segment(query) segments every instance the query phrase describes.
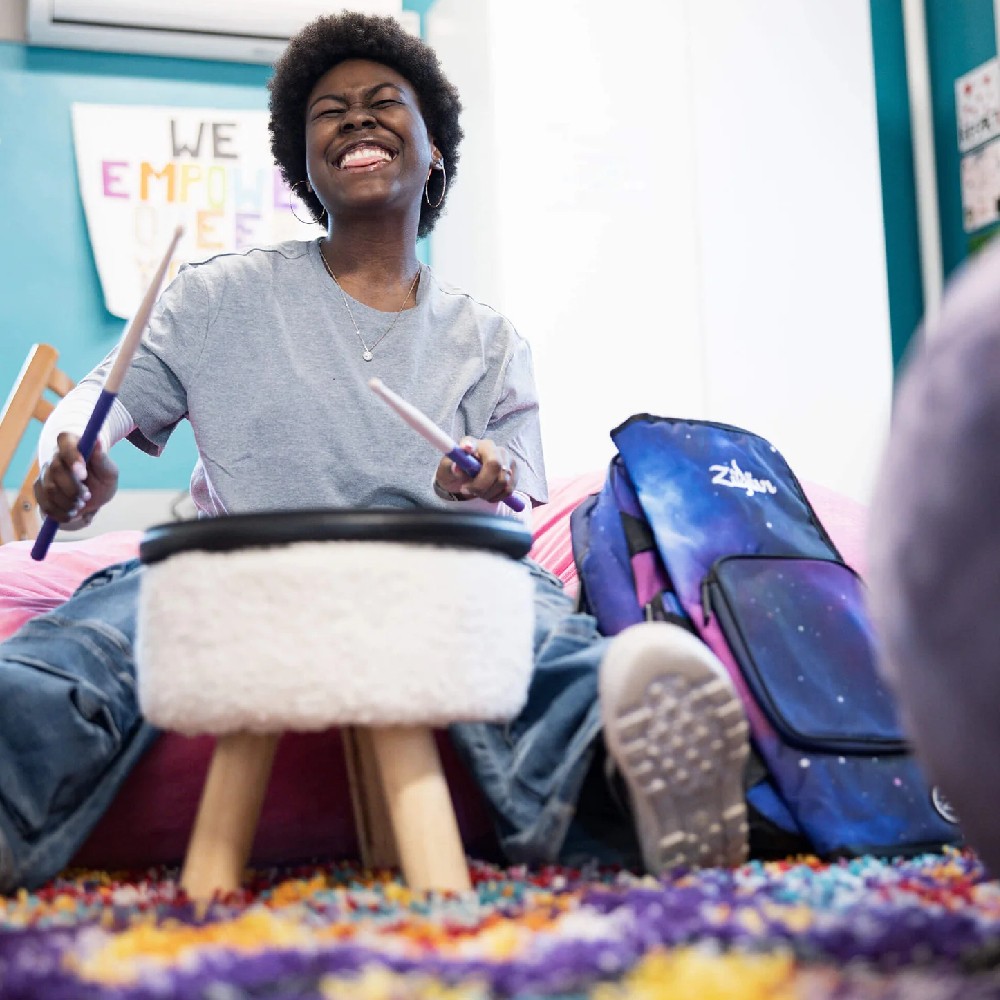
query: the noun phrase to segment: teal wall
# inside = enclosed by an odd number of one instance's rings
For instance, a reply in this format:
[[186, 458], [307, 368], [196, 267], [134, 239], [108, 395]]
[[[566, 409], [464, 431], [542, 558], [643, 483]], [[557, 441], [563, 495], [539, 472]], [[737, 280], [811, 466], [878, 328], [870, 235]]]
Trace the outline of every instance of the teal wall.
[[[0, 243], [0, 394], [12, 385], [32, 343], [51, 342], [60, 352], [60, 367], [76, 380], [86, 373], [119, 340], [124, 324], [105, 310], [77, 189], [69, 107], [74, 102], [120, 104], [196, 106], [241, 110], [266, 109], [266, 83], [271, 71], [266, 66], [40, 48], [0, 41], [0, 211], [5, 237]], [[123, 489], [185, 489], [197, 453], [186, 421], [175, 433], [163, 455], [155, 460], [122, 443], [115, 451]], [[14, 461], [3, 486], [18, 485], [28, 466], [37, 435], [29, 435]], [[434, 0], [408, 0], [403, 7], [425, 14]]]
[[[924, 312], [916, 208], [916, 199], [903, 32], [902, 0], [869, 0], [871, 9], [893, 355], [895, 365], [900, 363]], [[946, 279], [966, 259], [972, 246], [988, 233], [966, 234], [963, 227], [954, 85], [956, 78], [996, 56], [993, 0], [925, 0], [928, 58], [930, 70], [943, 268]]]
[[893, 362], [898, 365], [923, 314], [923, 293], [916, 208], [916, 193], [903, 29], [902, 0], [870, 0], [880, 160]]

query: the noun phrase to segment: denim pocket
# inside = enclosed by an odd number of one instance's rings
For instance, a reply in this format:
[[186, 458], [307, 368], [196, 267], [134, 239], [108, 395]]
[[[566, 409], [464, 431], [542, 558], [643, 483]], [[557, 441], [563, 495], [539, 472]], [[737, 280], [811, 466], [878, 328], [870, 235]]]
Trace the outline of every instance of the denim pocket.
[[123, 562], [112, 564], [94, 572], [83, 580], [76, 589], [76, 594], [98, 588], [114, 582], [119, 579], [139, 571], [141, 567], [141, 562], [137, 557]]

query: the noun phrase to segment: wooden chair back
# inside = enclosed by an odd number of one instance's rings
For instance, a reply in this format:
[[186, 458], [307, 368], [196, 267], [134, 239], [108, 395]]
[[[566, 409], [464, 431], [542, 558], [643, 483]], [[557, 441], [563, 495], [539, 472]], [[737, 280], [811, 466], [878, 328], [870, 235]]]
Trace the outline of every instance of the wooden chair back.
[[[0, 415], [0, 483], [5, 478], [18, 447], [33, 419], [44, 423], [56, 405], [45, 396], [48, 391], [61, 398], [73, 388], [74, 382], [57, 367], [58, 351], [50, 345], [36, 344], [31, 349]], [[34, 457], [12, 503], [8, 504], [5, 491], [0, 488], [0, 544], [35, 538], [41, 523], [32, 489], [39, 472], [38, 457]]]

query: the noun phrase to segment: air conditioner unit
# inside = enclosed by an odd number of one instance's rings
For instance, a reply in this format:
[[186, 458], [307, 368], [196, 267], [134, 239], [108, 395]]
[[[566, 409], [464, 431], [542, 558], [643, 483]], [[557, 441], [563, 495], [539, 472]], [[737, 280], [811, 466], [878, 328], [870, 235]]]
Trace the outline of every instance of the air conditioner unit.
[[346, 9], [396, 17], [412, 34], [420, 35], [419, 13], [402, 10], [402, 0], [363, 0], [345, 5], [330, 4], [329, 0], [27, 0], [27, 40], [30, 45], [136, 53], [178, 57], [269, 64], [277, 58], [292, 35], [314, 18]]

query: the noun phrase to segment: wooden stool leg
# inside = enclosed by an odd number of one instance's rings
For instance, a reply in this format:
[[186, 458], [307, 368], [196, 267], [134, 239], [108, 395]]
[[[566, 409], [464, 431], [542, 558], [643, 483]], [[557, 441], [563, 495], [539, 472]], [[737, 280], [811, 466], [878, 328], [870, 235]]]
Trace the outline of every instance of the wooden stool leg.
[[418, 891], [431, 890], [469, 891], [471, 883], [452, 802], [443, 772], [432, 729], [425, 727], [372, 727], [371, 732], [372, 745], [382, 779], [404, 877], [410, 888]]
[[374, 754], [370, 729], [346, 725], [341, 730], [354, 817], [362, 865], [369, 870], [398, 867], [400, 862], [382, 782]]
[[280, 734], [234, 733], [218, 737], [207, 776], [181, 876], [181, 885], [193, 899], [209, 899], [215, 891], [230, 892], [240, 888], [244, 867], [249, 856], [275, 753]]

